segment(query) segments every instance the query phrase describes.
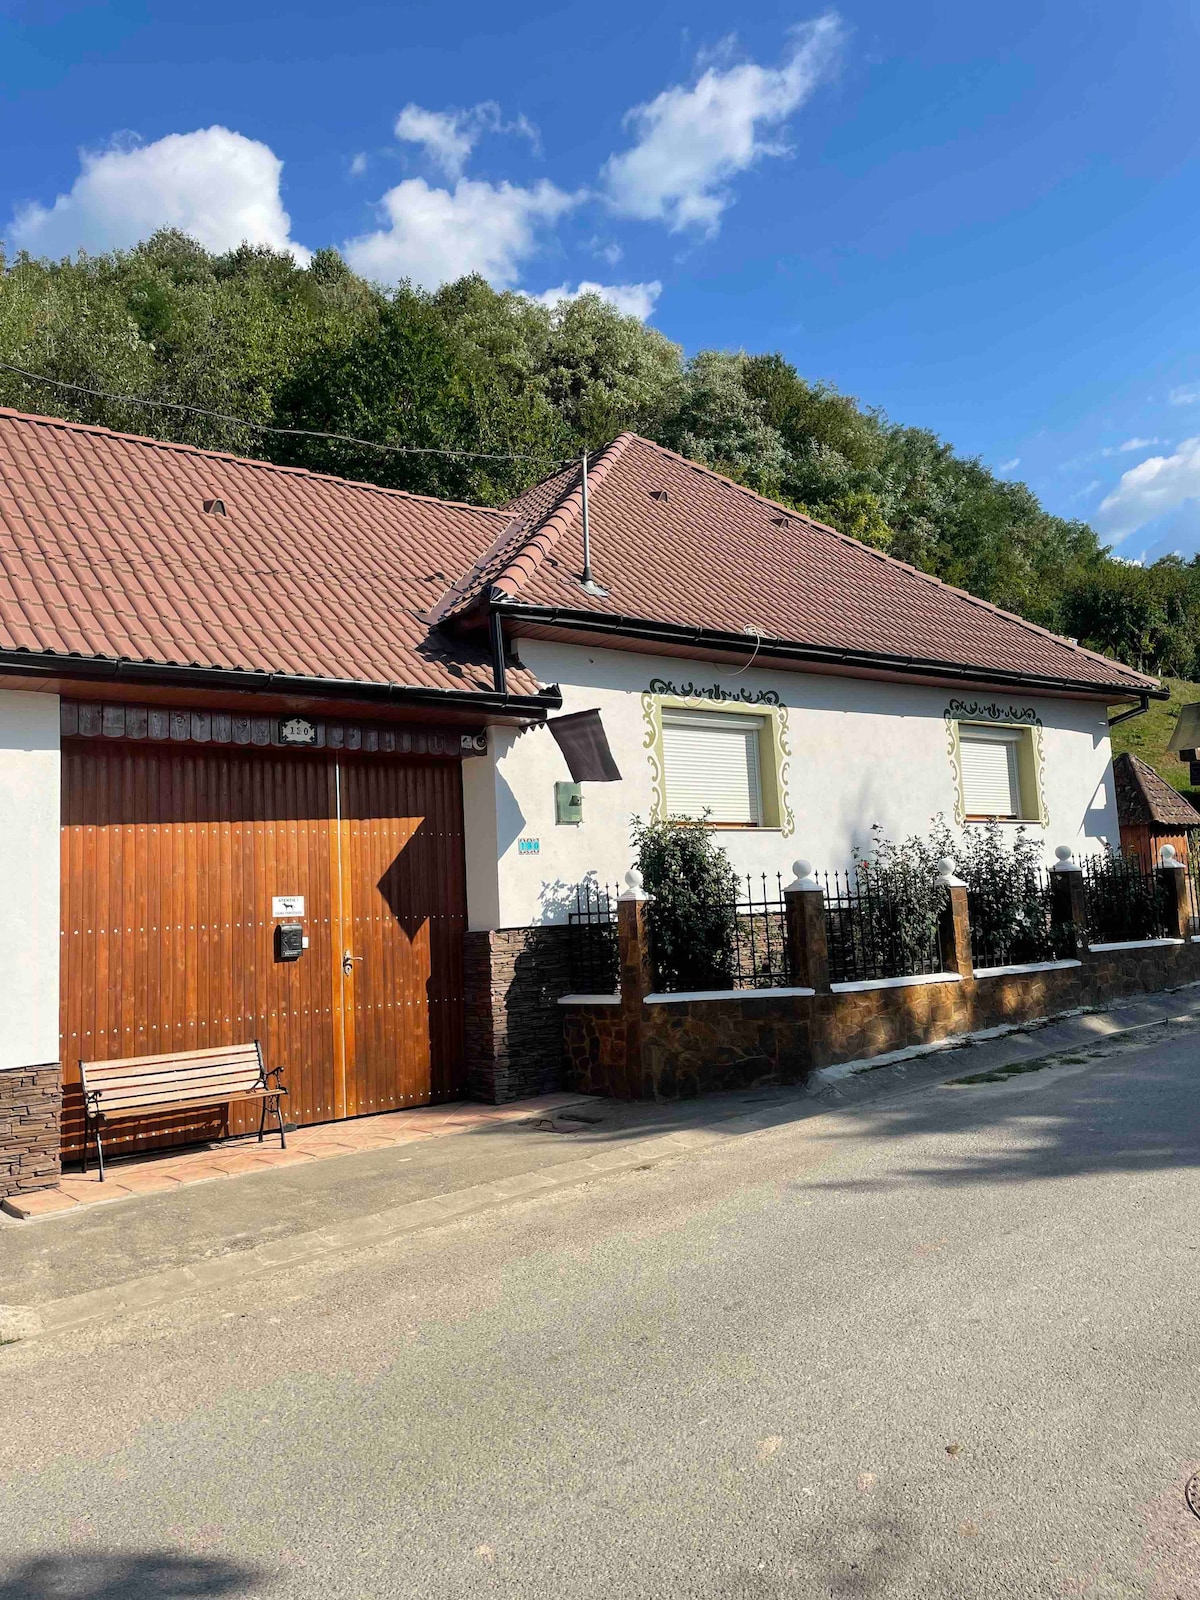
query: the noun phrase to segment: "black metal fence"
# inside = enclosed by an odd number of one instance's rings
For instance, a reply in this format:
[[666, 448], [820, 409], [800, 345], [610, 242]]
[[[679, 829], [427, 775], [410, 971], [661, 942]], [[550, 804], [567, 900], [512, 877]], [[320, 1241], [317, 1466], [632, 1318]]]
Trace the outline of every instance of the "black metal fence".
[[933, 973], [941, 969], [937, 919], [945, 898], [944, 892], [932, 894], [893, 875], [858, 868], [855, 872], [824, 874], [826, 933], [831, 983], [860, 982]]
[[1196, 848], [1189, 848], [1187, 861], [1189, 913], [1188, 924], [1188, 931], [1191, 936], [1200, 933], [1200, 836], [1196, 836]]
[[999, 872], [984, 883], [973, 884], [968, 897], [974, 967], [980, 969], [1069, 958], [1075, 951], [1075, 935], [1064, 885], [1044, 868], [1016, 868], [1009, 872]]
[[788, 941], [782, 874], [776, 874], [773, 880], [764, 873], [757, 878], [747, 874], [745, 895], [740, 894], [735, 907], [734, 946], [732, 955], [733, 987], [738, 989], [784, 987], [794, 984]]
[[571, 992], [583, 994], [612, 994], [618, 987], [617, 887], [588, 880], [578, 885], [575, 891], [575, 908], [568, 913], [568, 955]]
[[1083, 878], [1088, 943], [1114, 943], [1164, 937], [1168, 935], [1168, 911], [1167, 892], [1157, 871], [1148, 866], [1136, 855], [1114, 854], [1085, 857], [1080, 863]]
[[737, 893], [714, 902], [698, 899], [688, 903], [681, 918], [676, 909], [653, 901], [649, 908], [650, 951], [654, 985], [660, 993], [785, 987], [794, 983], [788, 943], [782, 873], [770, 877], [765, 873], [737, 879]]

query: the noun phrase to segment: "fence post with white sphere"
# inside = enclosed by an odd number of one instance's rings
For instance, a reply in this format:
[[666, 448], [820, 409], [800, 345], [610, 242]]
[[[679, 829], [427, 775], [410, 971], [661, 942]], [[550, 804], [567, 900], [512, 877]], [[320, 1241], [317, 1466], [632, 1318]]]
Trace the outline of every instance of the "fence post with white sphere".
[[1175, 847], [1167, 842], [1161, 848], [1157, 875], [1163, 891], [1166, 932], [1168, 937], [1186, 940], [1189, 936], [1191, 925], [1191, 910], [1187, 868], [1179, 859]]
[[793, 865], [795, 880], [784, 888], [785, 915], [789, 962], [793, 984], [822, 993], [830, 992], [830, 975], [824, 893], [809, 861], [799, 858]]
[[1074, 856], [1073, 848], [1068, 845], [1058, 845], [1055, 850], [1056, 859], [1051, 871], [1054, 889], [1053, 916], [1055, 923], [1070, 927], [1072, 942], [1070, 952], [1072, 958], [1084, 958], [1087, 948], [1087, 912], [1086, 889], [1083, 871]]
[[955, 863], [951, 857], [945, 856], [938, 861], [936, 881], [946, 891], [946, 900], [939, 919], [939, 946], [942, 971], [956, 973], [964, 979], [973, 978], [974, 973], [967, 884], [955, 874]]
[[645, 889], [642, 875], [636, 867], [625, 874], [626, 887], [618, 897], [617, 918], [620, 1008], [624, 1034], [623, 1082], [613, 1084], [610, 1092], [619, 1098], [640, 1098], [643, 1093], [642, 1049], [643, 1003], [653, 987], [653, 981], [647, 909], [652, 897]]

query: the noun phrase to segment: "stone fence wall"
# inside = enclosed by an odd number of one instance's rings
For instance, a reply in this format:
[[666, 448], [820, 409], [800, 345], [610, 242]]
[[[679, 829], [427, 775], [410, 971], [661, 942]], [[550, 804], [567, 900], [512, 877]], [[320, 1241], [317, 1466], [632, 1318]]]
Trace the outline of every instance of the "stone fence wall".
[[0, 1197], [55, 1185], [60, 1177], [59, 1121], [61, 1101], [59, 1065], [55, 1063], [0, 1071]]
[[976, 971], [972, 965], [966, 888], [946, 872], [947, 906], [941, 929], [941, 973], [836, 985], [829, 982], [823, 906], [816, 881], [800, 879], [786, 894], [793, 971], [807, 979], [802, 987], [699, 994], [654, 994], [650, 982], [644, 897], [636, 883], [618, 904], [621, 980], [619, 995], [563, 998], [566, 1087], [583, 1092], [664, 1100], [767, 1082], [799, 1082], [814, 1068], [875, 1056], [1005, 1025], [1017, 1025], [1125, 997], [1200, 983], [1200, 939], [1190, 937], [1186, 875], [1181, 867], [1162, 868], [1172, 914], [1170, 937], [1111, 945], [1085, 944], [1081, 878], [1070, 859], [1060, 866], [1062, 895], [1071, 908], [1075, 947], [1067, 959]]

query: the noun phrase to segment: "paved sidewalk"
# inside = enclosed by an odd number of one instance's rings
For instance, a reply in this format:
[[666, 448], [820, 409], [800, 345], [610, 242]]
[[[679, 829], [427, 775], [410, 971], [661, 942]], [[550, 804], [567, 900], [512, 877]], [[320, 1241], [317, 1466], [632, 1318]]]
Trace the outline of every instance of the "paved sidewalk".
[[500, 1106], [462, 1102], [413, 1108], [336, 1122], [302, 1127], [289, 1134], [286, 1149], [279, 1146], [277, 1133], [260, 1141], [256, 1133], [214, 1142], [108, 1160], [103, 1183], [94, 1159], [87, 1175], [75, 1168], [65, 1173], [57, 1186], [10, 1197], [0, 1203], [0, 1210], [23, 1220], [144, 1194], [169, 1192], [187, 1185], [374, 1150], [386, 1149], [448, 1134], [551, 1114], [580, 1102], [579, 1094], [558, 1093]]
[[341, 1254], [556, 1189], [603, 1180], [617, 1172], [702, 1153], [735, 1138], [943, 1085], [953, 1092], [988, 1094], [988, 1085], [954, 1088], [951, 1080], [1039, 1060], [1063, 1070], [1114, 1049], [1131, 1049], [1174, 1032], [1200, 1066], [1200, 985], [1183, 991], [1141, 998], [1106, 1012], [1084, 1014], [947, 1049], [817, 1074], [803, 1087], [768, 1087], [661, 1105], [559, 1096], [497, 1108], [440, 1108], [444, 1134], [248, 1172], [227, 1182], [195, 1183], [102, 1205], [76, 1205], [33, 1222], [0, 1216], [0, 1339], [60, 1331], [317, 1259]]

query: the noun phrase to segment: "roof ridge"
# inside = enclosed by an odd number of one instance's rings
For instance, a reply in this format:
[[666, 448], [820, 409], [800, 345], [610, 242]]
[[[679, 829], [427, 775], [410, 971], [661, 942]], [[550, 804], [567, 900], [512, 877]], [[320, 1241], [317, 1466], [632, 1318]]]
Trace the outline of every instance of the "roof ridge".
[[[513, 598], [534, 574], [565, 533], [577, 511], [582, 513], [583, 473], [581, 469], [576, 483], [563, 493], [493, 580], [492, 587], [501, 588]], [[640, 436], [625, 430], [598, 453], [594, 466], [589, 464], [586, 475], [590, 491], [601, 486], [617, 462]]]
[[635, 440], [699, 473], [715, 479], [757, 502], [800, 520], [815, 530], [911, 574], [937, 588], [954, 594], [977, 606], [1053, 641], [1069, 653], [1080, 655], [1109, 667], [1116, 667], [1138, 677], [1146, 677], [1128, 666], [1070, 640], [1032, 621], [947, 582], [915, 566], [819, 521], [808, 514], [767, 497], [706, 465], [636, 433], [627, 433], [618, 438]]
[[245, 457], [175, 441], [163, 440], [63, 418], [21, 412], [13, 408], [0, 406], [0, 418], [46, 427], [67, 429], [129, 443], [142, 445], [323, 482], [333, 483], [397, 498], [497, 516], [505, 515], [504, 509], [451, 500], [433, 495], [422, 494], [296, 466], [291, 466], [258, 458]]

